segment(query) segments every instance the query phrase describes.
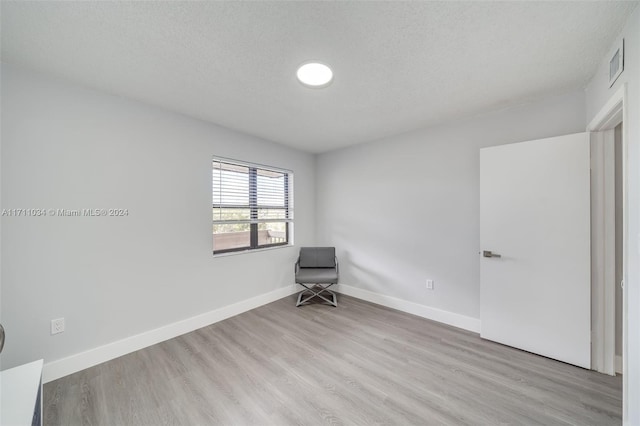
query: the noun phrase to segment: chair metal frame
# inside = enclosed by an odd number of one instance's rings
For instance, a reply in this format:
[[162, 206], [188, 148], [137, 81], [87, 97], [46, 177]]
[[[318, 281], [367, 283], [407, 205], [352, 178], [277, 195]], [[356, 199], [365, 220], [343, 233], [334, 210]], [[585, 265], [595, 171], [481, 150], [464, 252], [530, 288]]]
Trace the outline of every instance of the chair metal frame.
[[[296, 306], [298, 307], [303, 305], [310, 304], [310, 300], [316, 297], [318, 297], [325, 301], [328, 304], [332, 306], [337, 307], [337, 298], [336, 293], [328, 289], [331, 286], [335, 283], [324, 284], [324, 288], [322, 284], [315, 284], [297, 283], [303, 286], [307, 290], [304, 290], [299, 293]], [[322, 293], [327, 293], [331, 296], [331, 300], [325, 297]], [[309, 293], [311, 294], [303, 299], [304, 296]]]

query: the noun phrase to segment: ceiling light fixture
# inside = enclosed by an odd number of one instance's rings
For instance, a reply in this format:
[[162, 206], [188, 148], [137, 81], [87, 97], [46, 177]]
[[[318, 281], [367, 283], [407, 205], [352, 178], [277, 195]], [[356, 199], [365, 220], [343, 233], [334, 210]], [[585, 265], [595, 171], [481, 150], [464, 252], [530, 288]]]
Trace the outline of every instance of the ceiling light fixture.
[[307, 62], [299, 67], [297, 71], [297, 77], [299, 81], [307, 87], [318, 88], [325, 87], [331, 83], [333, 79], [333, 72], [327, 65], [316, 62]]

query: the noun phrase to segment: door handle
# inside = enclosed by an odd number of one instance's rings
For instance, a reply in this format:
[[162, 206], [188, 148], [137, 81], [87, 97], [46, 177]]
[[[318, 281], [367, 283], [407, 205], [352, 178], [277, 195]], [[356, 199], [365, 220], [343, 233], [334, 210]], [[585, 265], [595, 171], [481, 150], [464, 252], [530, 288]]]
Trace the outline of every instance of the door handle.
[[492, 258], [492, 257], [499, 258], [502, 256], [499, 254], [493, 253], [490, 251], [485, 250], [485, 251], [482, 252], [483, 257]]

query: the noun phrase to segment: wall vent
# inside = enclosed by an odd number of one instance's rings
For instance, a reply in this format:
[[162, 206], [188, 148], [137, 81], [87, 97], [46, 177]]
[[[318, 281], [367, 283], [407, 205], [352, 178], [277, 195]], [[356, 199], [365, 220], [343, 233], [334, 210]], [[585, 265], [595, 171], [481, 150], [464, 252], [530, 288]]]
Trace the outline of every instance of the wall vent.
[[613, 85], [617, 79], [623, 71], [624, 67], [624, 39], [621, 39], [612, 56], [609, 62], [609, 87], [613, 86]]

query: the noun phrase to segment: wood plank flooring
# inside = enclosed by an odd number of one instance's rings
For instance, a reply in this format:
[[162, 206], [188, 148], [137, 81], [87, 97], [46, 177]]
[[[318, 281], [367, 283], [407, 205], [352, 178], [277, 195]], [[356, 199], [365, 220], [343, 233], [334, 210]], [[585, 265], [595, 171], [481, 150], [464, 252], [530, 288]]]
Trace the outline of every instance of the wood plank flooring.
[[339, 294], [339, 306], [335, 308], [318, 304], [296, 308], [294, 295], [229, 319], [46, 384], [44, 388], [44, 425], [301, 425], [340, 424], [437, 425], [612, 425], [621, 423], [621, 377], [610, 377], [480, 339], [478, 335]]

